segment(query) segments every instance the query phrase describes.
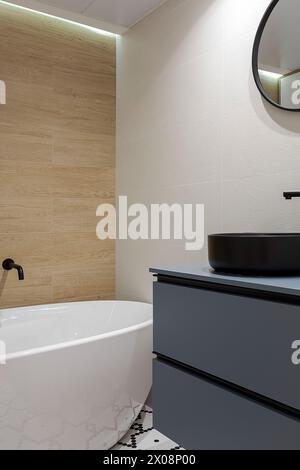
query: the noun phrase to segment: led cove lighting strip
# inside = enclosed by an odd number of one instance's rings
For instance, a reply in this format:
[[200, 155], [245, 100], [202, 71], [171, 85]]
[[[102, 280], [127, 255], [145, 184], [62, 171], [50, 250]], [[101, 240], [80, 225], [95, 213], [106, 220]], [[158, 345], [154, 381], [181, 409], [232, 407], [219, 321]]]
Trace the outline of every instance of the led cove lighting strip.
[[38, 14], [47, 17], [55, 19], [71, 24], [82, 27], [99, 34], [107, 36], [116, 37], [120, 35], [113, 33], [94, 27], [78, 22], [61, 17], [42, 12], [42, 11], [35, 10], [31, 8], [8, 2], [3, 0], [0, 0], [0, 5], [3, 4], [23, 10]]
[[259, 73], [263, 75], [268, 76], [275, 79], [276, 78], [278, 79], [284, 75], [277, 73], [264, 70], [260, 69], [259, 68]]

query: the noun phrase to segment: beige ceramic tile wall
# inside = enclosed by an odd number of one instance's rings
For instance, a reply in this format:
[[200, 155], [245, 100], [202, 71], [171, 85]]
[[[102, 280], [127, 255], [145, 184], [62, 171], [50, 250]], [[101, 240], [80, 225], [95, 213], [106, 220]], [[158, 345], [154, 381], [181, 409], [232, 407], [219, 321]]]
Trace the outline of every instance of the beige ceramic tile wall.
[[[253, 41], [260, 19], [271, 0], [169, 0], [165, 5], [137, 25], [120, 40], [118, 48], [118, 128], [117, 193], [128, 194], [130, 200], [136, 202], [203, 202], [206, 207], [206, 233], [224, 231], [261, 231], [300, 230], [300, 205], [298, 201], [287, 202], [282, 199], [283, 189], [300, 189], [300, 114], [284, 112], [270, 106], [262, 100], [252, 79], [251, 58]], [[151, 300], [151, 277], [148, 273], [149, 266], [207, 262], [207, 252], [186, 253], [182, 243], [163, 241], [122, 241], [117, 243], [117, 293], [119, 297]]]
[[106, 299], [114, 297], [114, 279], [115, 251], [114, 242], [100, 242], [96, 237], [96, 206], [102, 202], [115, 201], [115, 38], [101, 35], [73, 25], [1, 5], [0, 10], [0, 79], [5, 80], [7, 88], [7, 104], [0, 107], [0, 261], [9, 256], [24, 266], [25, 282], [18, 282], [16, 272], [0, 273], [0, 307], [13, 306], [92, 299]]

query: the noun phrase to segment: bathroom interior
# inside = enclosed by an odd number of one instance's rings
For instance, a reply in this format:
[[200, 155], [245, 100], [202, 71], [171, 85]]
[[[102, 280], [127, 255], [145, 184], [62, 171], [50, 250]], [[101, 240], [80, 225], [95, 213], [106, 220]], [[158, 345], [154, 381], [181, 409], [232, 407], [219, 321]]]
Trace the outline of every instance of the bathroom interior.
[[[298, 51], [300, 3], [296, 0], [11, 0], [0, 4], [0, 450], [88, 450], [181, 452], [203, 450], [300, 450], [300, 58]], [[203, 219], [194, 221], [194, 232], [201, 231], [202, 246], [192, 246], [185, 230], [168, 230], [176, 218], [175, 208], [203, 208]], [[162, 230], [146, 234], [152, 214], [149, 207], [162, 205]], [[137, 204], [148, 211], [149, 221], [136, 220], [134, 232], [120, 230], [138, 214]], [[125, 223], [121, 205], [125, 197], [129, 216]], [[107, 219], [115, 207], [115, 218]]]

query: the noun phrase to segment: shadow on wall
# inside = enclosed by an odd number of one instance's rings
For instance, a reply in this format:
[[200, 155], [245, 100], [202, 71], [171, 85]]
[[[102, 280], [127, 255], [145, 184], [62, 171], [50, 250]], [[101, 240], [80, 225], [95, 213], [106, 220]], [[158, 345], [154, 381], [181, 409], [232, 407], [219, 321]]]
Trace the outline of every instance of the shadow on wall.
[[7, 271], [3, 271], [0, 281], [0, 299], [1, 299], [3, 291], [5, 287], [6, 281], [8, 276], [8, 272]]

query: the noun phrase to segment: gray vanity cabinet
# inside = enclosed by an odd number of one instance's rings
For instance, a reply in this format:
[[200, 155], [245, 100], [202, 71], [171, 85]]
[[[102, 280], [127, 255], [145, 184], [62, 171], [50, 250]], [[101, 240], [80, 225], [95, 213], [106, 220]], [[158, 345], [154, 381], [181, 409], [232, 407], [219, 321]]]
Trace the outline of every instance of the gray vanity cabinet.
[[263, 289], [248, 288], [242, 279], [239, 291], [236, 285], [231, 290], [226, 277], [226, 286], [219, 282], [214, 284], [209, 276], [206, 283], [201, 271], [201, 282], [182, 277], [162, 274], [158, 270], [158, 281], [154, 283], [154, 351], [158, 358], [154, 362], [154, 419], [156, 428], [189, 449], [256, 449], [300, 449], [300, 367], [292, 362], [294, 340], [300, 340], [300, 303], [297, 296], [285, 295], [274, 288], [274, 296], [270, 290], [266, 296]]
[[300, 449], [300, 426], [298, 420], [250, 398], [232, 391], [227, 387], [219, 385], [183, 368], [172, 365], [165, 361], [154, 359], [154, 390], [153, 399], [155, 428], [189, 450], [287, 450]]
[[155, 352], [202, 371], [283, 403], [300, 410], [300, 369], [292, 364], [292, 344], [300, 334], [300, 306], [281, 303], [197, 288], [180, 286], [158, 282], [154, 284], [154, 348]]

